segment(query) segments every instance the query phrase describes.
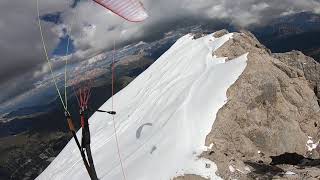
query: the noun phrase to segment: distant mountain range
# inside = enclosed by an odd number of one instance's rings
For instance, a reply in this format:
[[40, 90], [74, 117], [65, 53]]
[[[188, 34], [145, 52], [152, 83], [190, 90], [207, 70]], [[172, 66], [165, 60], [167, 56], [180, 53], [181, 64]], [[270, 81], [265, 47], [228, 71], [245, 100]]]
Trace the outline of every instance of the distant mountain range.
[[268, 24], [256, 27], [250, 27], [249, 30], [266, 46], [274, 52], [285, 52], [293, 50], [298, 50], [314, 58], [320, 63], [320, 15], [315, 14], [308, 12], [302, 12], [300, 13], [294, 14], [277, 18], [273, 20]]

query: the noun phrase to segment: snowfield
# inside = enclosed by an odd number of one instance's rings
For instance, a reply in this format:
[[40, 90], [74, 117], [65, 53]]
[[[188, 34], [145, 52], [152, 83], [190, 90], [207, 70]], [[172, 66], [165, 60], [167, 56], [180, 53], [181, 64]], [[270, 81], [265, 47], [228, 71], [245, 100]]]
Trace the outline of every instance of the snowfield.
[[[177, 176], [185, 174], [194, 174], [211, 179], [222, 179], [215, 174], [216, 166], [212, 161], [197, 158], [208, 147], [204, 147], [206, 135], [210, 132], [218, 111], [227, 102], [226, 91], [234, 83], [244, 70], [246, 66], [247, 54], [226, 62], [224, 58], [213, 57], [212, 53], [232, 37], [231, 33], [215, 39], [212, 34], [193, 40], [190, 34], [186, 35], [180, 39], [152, 65], [125, 88], [114, 96], [114, 108], [117, 113], [115, 117], [117, 133], [120, 145], [120, 154], [124, 163], [126, 180], [170, 180]], [[96, 112], [90, 119], [90, 124], [92, 141], [91, 146], [98, 176], [102, 180], [119, 180], [123, 179], [117, 151], [113, 126], [112, 115]], [[89, 179], [78, 150], [73, 138], [59, 155], [37, 179], [85, 180]], [[111, 98], [99, 109], [104, 110], [111, 110]], [[81, 135], [81, 129], [78, 134], [79, 139]], [[211, 164], [207, 169], [206, 164]]]

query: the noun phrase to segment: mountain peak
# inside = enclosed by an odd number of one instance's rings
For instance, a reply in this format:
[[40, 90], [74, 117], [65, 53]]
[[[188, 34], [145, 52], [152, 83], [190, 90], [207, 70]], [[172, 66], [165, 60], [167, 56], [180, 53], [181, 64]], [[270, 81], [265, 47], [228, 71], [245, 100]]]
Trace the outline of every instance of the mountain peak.
[[[314, 173], [303, 178], [315, 178], [320, 174], [302, 163], [308, 158], [311, 158], [307, 161], [313, 162], [312, 158], [318, 159], [320, 156], [319, 136], [320, 132], [318, 126], [320, 122], [320, 109], [317, 94], [318, 91], [317, 86], [320, 82], [320, 65], [311, 58], [298, 51], [287, 53], [282, 53], [272, 54], [269, 49], [265, 48], [251, 33], [245, 32], [240, 33], [235, 33], [233, 37], [215, 52], [216, 57], [227, 57], [231, 59], [240, 55], [245, 52], [248, 52], [247, 67], [239, 78], [228, 90], [228, 101], [219, 111], [212, 130], [206, 140], [206, 145], [212, 144], [212, 149], [203, 154], [203, 156], [217, 163], [219, 173], [223, 178], [228, 179], [240, 178], [241, 179], [280, 177], [287, 177], [293, 174], [284, 174], [288, 171], [294, 171], [296, 174], [305, 172], [292, 166], [290, 160], [302, 157], [297, 163]], [[287, 166], [270, 166], [276, 162], [275, 159], [281, 159], [276, 163], [287, 164]], [[313, 140], [310, 146], [310, 137]]]

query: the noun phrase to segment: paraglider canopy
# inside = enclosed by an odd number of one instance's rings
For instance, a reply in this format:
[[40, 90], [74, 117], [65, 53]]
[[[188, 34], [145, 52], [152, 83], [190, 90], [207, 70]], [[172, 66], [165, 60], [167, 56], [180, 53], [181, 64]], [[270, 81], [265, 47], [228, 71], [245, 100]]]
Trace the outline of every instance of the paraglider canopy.
[[118, 15], [127, 20], [131, 22], [139, 22], [144, 21], [147, 17], [148, 19], [148, 15], [142, 4], [142, 3], [137, 0], [93, 0], [97, 3], [108, 9]]

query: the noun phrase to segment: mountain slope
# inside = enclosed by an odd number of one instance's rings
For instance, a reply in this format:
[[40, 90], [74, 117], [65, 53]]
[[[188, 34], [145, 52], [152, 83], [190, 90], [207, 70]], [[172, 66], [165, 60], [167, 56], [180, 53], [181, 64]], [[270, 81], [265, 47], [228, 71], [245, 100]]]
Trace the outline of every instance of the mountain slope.
[[[114, 108], [117, 112], [115, 119], [120, 145], [121, 156], [124, 162], [125, 172], [128, 179], [148, 180], [153, 179], [170, 179], [185, 174], [193, 174], [212, 179], [221, 179], [214, 174], [216, 167], [214, 163], [206, 159], [197, 157], [209, 147], [204, 147], [206, 135], [210, 132], [218, 110], [226, 103], [226, 91], [237, 79], [246, 67], [247, 53], [225, 63], [225, 58], [219, 58], [211, 54], [231, 38], [234, 34], [227, 34], [219, 38], [214, 38], [212, 34], [195, 40], [189, 34], [181, 38], [151, 66], [124, 89], [114, 96]], [[117, 152], [111, 116], [101, 113], [95, 113], [90, 119], [90, 125], [92, 133], [92, 150], [99, 179], [122, 179]], [[37, 179], [89, 179], [87, 175], [74, 141], [72, 139], [60, 154]], [[109, 100], [99, 109], [111, 110], [111, 100]]]
[[244, 53], [249, 52], [246, 68], [239, 78], [228, 90], [228, 102], [219, 110], [211, 132], [207, 137], [206, 144], [213, 144], [212, 149], [203, 154], [203, 157], [210, 159], [217, 164], [219, 175], [225, 179], [237, 179], [241, 180], [256, 179], [320, 179], [320, 155], [320, 106], [319, 99], [320, 69], [320, 64], [313, 59], [297, 51], [273, 54], [267, 49], [249, 32], [236, 33], [232, 38], [214, 53], [218, 56], [223, 56], [232, 59]]

